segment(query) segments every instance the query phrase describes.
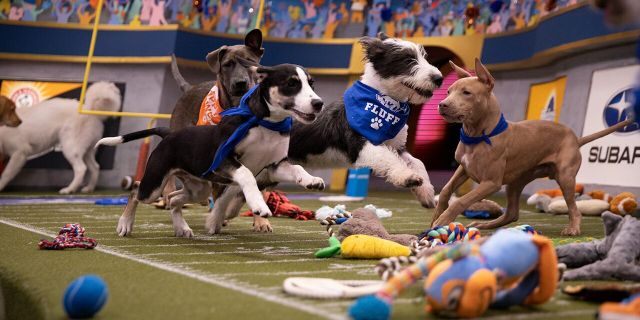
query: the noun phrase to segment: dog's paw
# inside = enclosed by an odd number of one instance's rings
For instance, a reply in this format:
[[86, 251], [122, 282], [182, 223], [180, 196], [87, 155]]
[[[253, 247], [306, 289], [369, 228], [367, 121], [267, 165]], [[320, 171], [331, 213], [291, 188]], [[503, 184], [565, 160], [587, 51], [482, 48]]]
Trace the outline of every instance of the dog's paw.
[[314, 177], [304, 185], [305, 188], [309, 190], [324, 190], [325, 186], [324, 180], [322, 178], [318, 177]]
[[579, 236], [581, 233], [580, 229], [578, 228], [567, 226], [569, 227], [564, 228], [561, 233], [562, 236]]
[[59, 189], [59, 194], [67, 195], [72, 193], [76, 190], [71, 189], [73, 188], [66, 187], [64, 188], [60, 190]]
[[86, 186], [82, 188], [80, 192], [83, 193], [89, 193], [93, 192], [95, 188], [94, 187]]
[[116, 230], [118, 235], [122, 237], [127, 236], [131, 234], [133, 227], [134, 221], [133, 219], [122, 216], [119, 219], [118, 224]]
[[187, 225], [183, 225], [185, 226], [178, 227], [174, 227], [175, 235], [176, 237], [191, 238], [194, 236], [192, 229]]
[[264, 233], [273, 232], [273, 229], [268, 219], [263, 218], [258, 216], [254, 216], [253, 229], [254, 232], [259, 232]]
[[252, 212], [254, 215], [255, 216], [259, 216], [265, 218], [273, 216], [271, 211], [266, 204], [267, 203], [261, 203], [258, 208], [254, 210], [252, 210]]
[[418, 187], [422, 185], [424, 181], [423, 178], [418, 175], [414, 174], [412, 174], [403, 181], [403, 186], [407, 188], [411, 188]]

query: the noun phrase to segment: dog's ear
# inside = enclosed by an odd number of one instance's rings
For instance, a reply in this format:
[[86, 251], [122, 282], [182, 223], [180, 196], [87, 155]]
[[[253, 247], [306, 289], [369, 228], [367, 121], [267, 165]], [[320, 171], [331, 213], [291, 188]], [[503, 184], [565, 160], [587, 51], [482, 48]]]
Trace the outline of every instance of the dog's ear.
[[366, 57], [371, 58], [385, 53], [382, 40], [378, 38], [371, 37], [365, 36], [360, 39], [359, 41], [363, 48], [365, 53]]
[[383, 32], [379, 32], [377, 35], [378, 39], [382, 40], [383, 41], [389, 38], [390, 37]]
[[489, 92], [493, 89], [495, 81], [493, 77], [486, 68], [477, 57], [475, 60], [475, 72], [479, 80], [489, 87]]
[[471, 75], [469, 72], [462, 68], [458, 66], [452, 61], [450, 59], [449, 63], [450, 65], [453, 69], [456, 74], [457, 74], [458, 78], [462, 78], [471, 77]]
[[207, 63], [212, 71], [217, 74], [220, 72], [221, 65], [220, 62], [226, 53], [228, 49], [228, 47], [227, 46], [223, 46], [213, 51], [208, 54], [207, 53], [206, 59]]
[[259, 66], [255, 67], [251, 67], [253, 72], [254, 71], [257, 74], [259, 83], [263, 81], [268, 75], [275, 71], [276, 70], [271, 67], [263, 66]]
[[260, 29], [253, 29], [246, 35], [244, 41], [246, 46], [252, 50], [258, 57], [262, 57], [262, 56], [264, 52], [264, 48], [262, 48], [262, 44], [263, 38], [262, 33]]

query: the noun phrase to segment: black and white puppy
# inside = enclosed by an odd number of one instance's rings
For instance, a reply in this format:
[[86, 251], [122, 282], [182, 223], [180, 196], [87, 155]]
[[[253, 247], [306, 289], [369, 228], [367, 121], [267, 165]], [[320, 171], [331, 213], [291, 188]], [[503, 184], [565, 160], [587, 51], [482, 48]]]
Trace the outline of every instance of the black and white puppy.
[[[430, 208], [435, 207], [434, 190], [424, 165], [421, 161], [413, 157], [406, 149], [408, 126], [404, 126], [393, 138], [376, 145], [352, 128], [348, 120], [344, 100], [340, 100], [325, 107], [312, 124], [294, 123], [291, 134], [288, 156], [289, 161], [309, 168], [370, 167], [375, 175], [382, 177], [395, 186], [409, 188], [423, 207]], [[432, 97], [433, 91], [441, 85], [443, 80], [441, 72], [435, 67], [427, 62], [427, 54], [422, 46], [411, 42], [395, 38], [389, 38], [381, 32], [377, 38], [363, 37], [360, 41], [365, 53], [365, 70], [360, 82], [378, 91], [379, 104], [398, 106], [400, 101], [412, 107], [424, 104]], [[371, 125], [379, 127], [385, 126], [394, 121], [382, 108], [369, 108], [365, 103], [356, 107], [370, 113]], [[242, 202], [224, 199], [232, 204], [227, 207], [226, 218], [230, 219], [237, 216]], [[272, 230], [268, 220], [255, 217], [254, 224], [259, 225], [259, 230]], [[269, 180], [263, 173], [257, 178], [262, 181]], [[214, 229], [209, 228], [209, 232], [213, 233]]]
[[[246, 135], [234, 148], [217, 169], [205, 176], [201, 176], [210, 166], [218, 149], [247, 119], [241, 116], [225, 116], [219, 125], [190, 127], [172, 133], [166, 128], [157, 128], [135, 132], [127, 135], [100, 140], [97, 145], [114, 145], [156, 134], [164, 138], [150, 155], [143, 179], [131, 194], [129, 202], [118, 222], [117, 231], [120, 236], [129, 235], [132, 231], [137, 203], [141, 201], [148, 204], [156, 200], [171, 174], [176, 175], [184, 184], [184, 188], [169, 194], [169, 204], [176, 236], [191, 237], [193, 232], [182, 216], [182, 206], [186, 203], [196, 203], [207, 199], [213, 188], [216, 192], [216, 204], [206, 223], [211, 233], [219, 233], [230, 201], [242, 205], [245, 201], [256, 216], [267, 217], [272, 215], [260, 192], [255, 176], [264, 170], [275, 182], [293, 182], [308, 189], [324, 189], [324, 180], [310, 175], [300, 166], [290, 164], [287, 159], [289, 143], [289, 134], [271, 130], [260, 125], [252, 126]], [[272, 67], [250, 66], [260, 77], [258, 88], [245, 98], [254, 117], [274, 123], [280, 122], [291, 116], [303, 123], [311, 124], [323, 107], [323, 102], [313, 90], [311, 77], [301, 66], [284, 64]]]
[[[423, 207], [430, 208], [434, 206], [434, 190], [424, 165], [421, 161], [415, 158], [406, 151], [407, 125], [395, 137], [377, 145], [373, 144], [351, 127], [347, 119], [344, 100], [333, 103], [326, 107], [313, 124], [296, 123], [293, 127], [289, 151], [289, 160], [307, 167], [370, 167], [375, 175], [383, 177], [395, 186], [410, 188]], [[379, 91], [380, 95], [389, 97], [399, 102], [404, 102], [412, 106], [422, 105], [432, 97], [433, 91], [442, 84], [443, 78], [439, 70], [426, 61], [427, 54], [422, 46], [408, 41], [388, 37], [381, 33], [377, 38], [365, 37], [360, 40], [365, 52], [365, 70], [360, 82]], [[377, 119], [387, 120], [386, 114], [381, 114], [380, 108], [368, 108], [364, 105], [356, 107], [366, 109], [371, 113], [372, 120]]]

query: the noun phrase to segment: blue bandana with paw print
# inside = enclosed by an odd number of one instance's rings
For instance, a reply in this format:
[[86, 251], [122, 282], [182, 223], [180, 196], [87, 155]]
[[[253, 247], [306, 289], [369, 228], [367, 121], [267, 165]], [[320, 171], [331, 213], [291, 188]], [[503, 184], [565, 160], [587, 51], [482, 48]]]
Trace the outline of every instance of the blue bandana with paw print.
[[350, 127], [364, 137], [370, 142], [375, 145], [380, 145], [385, 141], [394, 138], [404, 127], [408, 120], [410, 109], [409, 103], [399, 102], [388, 96], [382, 94], [377, 90], [357, 80], [344, 94], [344, 100], [347, 119]]

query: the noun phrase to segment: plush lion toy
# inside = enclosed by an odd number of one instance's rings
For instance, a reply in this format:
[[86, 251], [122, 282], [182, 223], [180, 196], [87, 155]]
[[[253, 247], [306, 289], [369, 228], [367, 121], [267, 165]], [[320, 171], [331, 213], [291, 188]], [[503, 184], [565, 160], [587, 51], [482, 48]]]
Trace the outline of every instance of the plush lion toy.
[[489, 308], [504, 308], [516, 305], [535, 305], [545, 303], [553, 296], [558, 282], [557, 258], [551, 241], [543, 236], [527, 234], [517, 230], [502, 229], [481, 244], [474, 242], [463, 243], [441, 251], [427, 258], [423, 258], [390, 279], [376, 295], [359, 298], [349, 310], [350, 317], [357, 320], [385, 320], [390, 318], [392, 302], [401, 292], [421, 278], [426, 277], [424, 288], [428, 311], [441, 315], [463, 318], [479, 317]]

